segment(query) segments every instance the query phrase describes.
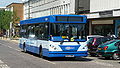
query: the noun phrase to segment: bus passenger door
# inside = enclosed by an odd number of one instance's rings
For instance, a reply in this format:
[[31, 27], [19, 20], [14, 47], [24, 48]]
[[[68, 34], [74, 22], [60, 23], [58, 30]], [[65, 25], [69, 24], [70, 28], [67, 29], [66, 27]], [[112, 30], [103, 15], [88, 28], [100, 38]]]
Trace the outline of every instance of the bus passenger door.
[[42, 50], [43, 56], [47, 56], [48, 55], [49, 47], [50, 44], [49, 43], [47, 40], [41, 40]]
[[33, 36], [32, 36], [28, 38], [27, 43], [28, 47], [28, 51], [35, 53], [37, 53], [35, 51], [37, 46], [36, 42], [37, 42], [36, 38]]

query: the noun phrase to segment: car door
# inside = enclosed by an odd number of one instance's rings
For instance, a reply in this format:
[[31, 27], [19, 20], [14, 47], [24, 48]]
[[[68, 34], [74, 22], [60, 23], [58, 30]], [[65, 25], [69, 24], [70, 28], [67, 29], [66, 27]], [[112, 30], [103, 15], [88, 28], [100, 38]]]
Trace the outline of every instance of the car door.
[[119, 49], [117, 50], [120, 50], [120, 42], [119, 40], [116, 44], [115, 42], [115, 46]]

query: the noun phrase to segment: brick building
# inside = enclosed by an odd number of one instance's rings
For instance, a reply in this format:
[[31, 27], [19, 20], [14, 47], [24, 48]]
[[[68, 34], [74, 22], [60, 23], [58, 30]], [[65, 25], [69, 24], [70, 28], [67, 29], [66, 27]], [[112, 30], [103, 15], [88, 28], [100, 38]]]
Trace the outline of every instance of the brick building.
[[12, 3], [6, 6], [6, 11], [11, 11], [15, 14], [15, 18], [16, 16], [18, 20], [16, 21], [11, 22], [10, 25], [10, 34], [8, 35], [12, 36], [19, 35], [19, 24], [20, 22], [18, 21], [23, 20], [23, 3]]

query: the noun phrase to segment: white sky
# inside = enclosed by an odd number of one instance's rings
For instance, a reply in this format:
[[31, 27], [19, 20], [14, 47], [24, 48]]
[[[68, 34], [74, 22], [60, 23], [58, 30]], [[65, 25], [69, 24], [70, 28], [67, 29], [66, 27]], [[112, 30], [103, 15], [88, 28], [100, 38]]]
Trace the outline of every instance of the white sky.
[[0, 0], [0, 7], [4, 7], [12, 3], [22, 3], [22, 0]]

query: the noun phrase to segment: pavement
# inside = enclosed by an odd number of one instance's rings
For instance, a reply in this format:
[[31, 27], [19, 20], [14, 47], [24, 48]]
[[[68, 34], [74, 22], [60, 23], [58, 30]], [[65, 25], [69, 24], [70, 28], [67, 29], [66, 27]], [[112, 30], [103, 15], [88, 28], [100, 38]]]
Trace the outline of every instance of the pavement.
[[13, 42], [18, 43], [19, 42], [19, 38], [12, 39], [12, 40], [9, 38], [5, 38], [1, 37], [0, 39], [3, 40]]

